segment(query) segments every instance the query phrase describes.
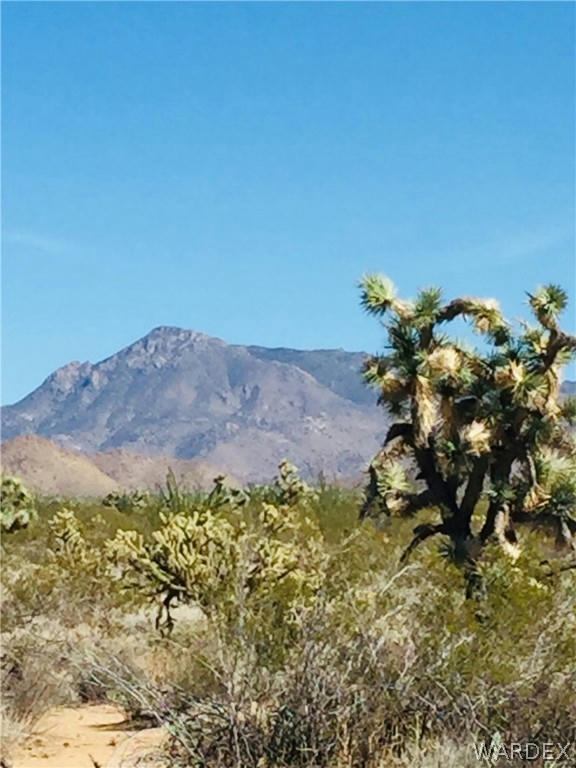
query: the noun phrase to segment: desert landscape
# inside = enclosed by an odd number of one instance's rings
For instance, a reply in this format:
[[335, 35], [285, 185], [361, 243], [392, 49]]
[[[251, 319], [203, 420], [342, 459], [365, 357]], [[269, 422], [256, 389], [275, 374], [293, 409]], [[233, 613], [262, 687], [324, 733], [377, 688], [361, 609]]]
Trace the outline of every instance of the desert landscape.
[[2, 156], [2, 353], [0, 405], [0, 768], [576, 768], [576, 130], [576, 5], [564, 2], [96, 2], [1, 2]]
[[[234, 481], [200, 457], [138, 456], [121, 447], [93, 453], [67, 449], [37, 434], [18, 435], [2, 445], [3, 608], [2, 644], [4, 764], [18, 768], [166, 766], [342, 766], [474, 765], [470, 744], [460, 736], [467, 732], [492, 761], [508, 755], [483, 734], [503, 731], [508, 741], [531, 743], [535, 729], [565, 753], [574, 738], [574, 641], [575, 441], [576, 400], [558, 385], [563, 363], [576, 351], [576, 339], [558, 326], [568, 296], [554, 284], [538, 289], [529, 302], [539, 329], [513, 330], [493, 300], [459, 298], [444, 302], [438, 289], [424, 289], [413, 303], [401, 300], [388, 277], [366, 276], [360, 301], [373, 315], [387, 314], [391, 354], [364, 358], [362, 374], [366, 384], [378, 387], [390, 421], [381, 447], [366, 465], [364, 485], [319, 474], [310, 482], [285, 458], [273, 477], [262, 483]], [[78, 413], [76, 377], [54, 391], [52, 375], [41, 388], [8, 411], [10, 418], [42, 402], [43, 421], [62, 434], [51, 408], [65, 421], [68, 392], [73, 413]], [[498, 351], [485, 353], [436, 334], [436, 326], [461, 314]], [[255, 472], [266, 472], [268, 464], [256, 462], [271, 429], [268, 421], [252, 432], [251, 453]], [[240, 392], [250, 392], [249, 414], [261, 407], [258, 381], [242, 380]], [[288, 403], [307, 401], [300, 421], [326, 416], [299, 392]], [[147, 350], [148, 375], [156, 382], [154, 356], [165, 347]], [[246, 417], [241, 397], [234, 402], [235, 418]], [[148, 409], [147, 424], [160, 417]], [[155, 386], [161, 415], [165, 405]], [[438, 535], [440, 546], [424, 544]]]

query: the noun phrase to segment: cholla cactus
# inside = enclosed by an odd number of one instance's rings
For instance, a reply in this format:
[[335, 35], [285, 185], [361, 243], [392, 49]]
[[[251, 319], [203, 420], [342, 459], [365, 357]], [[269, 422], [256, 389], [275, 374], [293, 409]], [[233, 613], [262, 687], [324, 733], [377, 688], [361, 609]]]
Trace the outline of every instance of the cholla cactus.
[[55, 559], [76, 565], [87, 563], [90, 558], [90, 550], [82, 534], [79, 522], [74, 512], [66, 508], [60, 508], [48, 522], [48, 527], [52, 541], [51, 552]]
[[3, 476], [1, 486], [0, 511], [1, 527], [2, 533], [9, 533], [27, 527], [36, 515], [34, 497], [28, 492], [19, 479], [13, 477]]
[[288, 510], [266, 503], [260, 503], [255, 516], [227, 518], [219, 509], [202, 509], [189, 514], [162, 515], [162, 524], [148, 542], [136, 531], [119, 531], [114, 539], [107, 544], [108, 555], [116, 565], [121, 567], [128, 581], [161, 602], [157, 625], [162, 629], [171, 629], [173, 622], [169, 609], [179, 602], [191, 602], [200, 606], [208, 617], [225, 617], [230, 624], [237, 624], [242, 614], [252, 610], [262, 596], [272, 599], [282, 594], [283, 620], [287, 624], [314, 595], [323, 577], [324, 556], [319, 529], [309, 519], [302, 520]]
[[285, 459], [279, 464], [279, 474], [274, 484], [278, 492], [278, 503], [281, 505], [293, 506], [299, 503], [304, 503], [317, 499], [317, 493], [306, 483], [301, 479], [298, 473], [298, 468]]
[[222, 605], [230, 596], [226, 594], [229, 587], [229, 574], [237, 568], [232, 525], [225, 520], [219, 519], [211, 512], [196, 512], [191, 515], [179, 514], [161, 517], [162, 526], [152, 534], [152, 541], [147, 543], [137, 531], [119, 531], [114, 539], [108, 543], [108, 551], [116, 563], [123, 565], [136, 579], [136, 583], [151, 596], [161, 595], [168, 605], [171, 600], [178, 599], [195, 602], [208, 611], [211, 605]]
[[[497, 539], [508, 554], [518, 557], [517, 526], [522, 523], [553, 528], [562, 542], [574, 544], [576, 533], [576, 448], [568, 426], [576, 420], [576, 402], [559, 398], [561, 369], [576, 354], [576, 339], [559, 328], [559, 316], [568, 303], [566, 293], [557, 286], [546, 286], [528, 297], [538, 328], [524, 324], [518, 333], [506, 322], [495, 300], [462, 297], [445, 303], [438, 289], [425, 289], [414, 302], [401, 302], [390, 279], [372, 275], [363, 280], [361, 302], [366, 310], [379, 318], [386, 316], [390, 355], [370, 358], [365, 365], [366, 382], [380, 390], [380, 402], [397, 421], [390, 428], [383, 449], [371, 466], [362, 515], [396, 511], [411, 515], [426, 507], [436, 507], [441, 515], [438, 523], [417, 526], [408, 553], [423, 540], [440, 533], [450, 539], [456, 550], [469, 552], [471, 562], [491, 536]], [[439, 327], [459, 317], [470, 322], [474, 330], [485, 338], [482, 352], [439, 333]], [[409, 459], [420, 485], [407, 487], [401, 470]], [[484, 496], [488, 502], [481, 513], [479, 503]]]
[[296, 506], [306, 506], [318, 499], [318, 492], [300, 478], [298, 468], [285, 459], [279, 465], [278, 474], [270, 485], [254, 485], [249, 487], [248, 491], [235, 491], [248, 500], [259, 503], [266, 502], [284, 508]]

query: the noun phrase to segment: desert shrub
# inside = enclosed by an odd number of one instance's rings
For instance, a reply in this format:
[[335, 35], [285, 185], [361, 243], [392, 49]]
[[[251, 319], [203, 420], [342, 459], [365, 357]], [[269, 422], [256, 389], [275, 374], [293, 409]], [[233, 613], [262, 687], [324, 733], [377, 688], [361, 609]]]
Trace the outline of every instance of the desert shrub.
[[112, 492], [106, 495], [102, 501], [102, 505], [106, 507], [115, 507], [118, 511], [128, 513], [145, 508], [149, 500], [149, 494], [141, 491], [133, 491], [131, 492]]
[[311, 513], [318, 524], [325, 540], [329, 545], [337, 544], [358, 529], [358, 512], [361, 496], [360, 491], [352, 489], [342, 488], [334, 486], [324, 486], [316, 491], [316, 496], [311, 502]]
[[38, 524], [32, 529], [18, 531], [5, 543], [2, 573], [3, 601], [3, 628], [9, 631], [28, 622], [33, 617], [40, 615], [54, 615], [70, 626], [83, 622], [101, 606], [133, 610], [144, 602], [144, 598], [135, 593], [128, 593], [122, 589], [107, 558], [104, 546], [109, 528], [108, 523], [94, 514], [88, 523], [82, 520], [76, 511], [58, 502], [52, 502], [43, 508], [40, 504]]
[[[184, 750], [181, 739], [172, 743], [169, 764], [229, 766], [359, 766], [404, 765], [410, 752], [433, 754], [440, 744], [460, 744], [462, 765], [473, 766], [472, 742], [491, 739], [495, 733], [503, 742], [528, 741], [563, 743], [575, 739], [574, 694], [576, 683], [574, 664], [574, 625], [564, 617], [574, 615], [574, 595], [567, 589], [540, 589], [522, 569], [511, 571], [498, 551], [491, 566], [493, 582], [488, 604], [492, 615], [485, 623], [478, 623], [472, 604], [461, 595], [458, 570], [450, 565], [451, 588], [446, 588], [446, 577], [433, 552], [425, 566], [434, 569], [426, 589], [422, 589], [422, 566], [377, 575], [370, 590], [351, 588], [348, 593], [320, 607], [302, 623], [299, 638], [277, 671], [252, 666], [249, 650], [231, 666], [238, 671], [233, 684], [202, 696], [193, 696], [172, 713], [189, 740]], [[229, 669], [222, 668], [222, 679], [231, 680]], [[436, 755], [437, 765], [442, 765], [442, 755]]]
[[10, 533], [28, 526], [30, 522], [34, 519], [36, 514], [34, 497], [26, 489], [18, 478], [3, 476], [1, 484], [0, 507], [0, 520], [2, 533]]
[[[574, 741], [576, 644], [574, 570], [562, 570], [537, 534], [526, 534], [519, 558], [513, 563], [495, 542], [486, 546], [480, 566], [488, 590], [482, 602], [465, 600], [455, 554], [431, 537], [409, 565], [398, 562], [412, 536], [410, 518], [357, 522], [358, 492], [328, 487], [283, 494], [282, 485], [235, 490], [219, 478], [212, 493], [155, 495], [135, 514], [91, 502], [38, 500], [38, 523], [9, 535], [5, 540], [3, 646], [10, 695], [6, 709], [8, 723], [28, 722], [25, 715], [59, 703], [107, 699], [127, 709], [136, 718], [165, 724], [169, 737], [165, 761], [172, 768], [187, 766], [378, 768], [471, 768], [478, 763], [470, 747], [474, 741], [506, 740]], [[153, 599], [161, 605], [167, 598], [173, 629], [166, 637], [154, 629]], [[162, 625], [168, 618], [163, 605]]]
[[[447, 574], [431, 566], [431, 552], [426, 562], [429, 581], [415, 606], [413, 641], [418, 654], [421, 672], [416, 689], [428, 687], [442, 716], [435, 725], [436, 730], [447, 728], [455, 732], [460, 722], [467, 728], [481, 727], [481, 731], [498, 732], [508, 741], [574, 739], [574, 692], [576, 688], [576, 669], [573, 662], [576, 651], [574, 627], [575, 596], [568, 583], [562, 585], [551, 582], [546, 571], [535, 565], [527, 552], [525, 561], [514, 565], [493, 546], [487, 550], [482, 568], [490, 588], [479, 612], [478, 607], [458, 593], [458, 569], [451, 564], [446, 565]], [[446, 588], [446, 578], [453, 588]]]
[[[490, 740], [496, 733], [502, 741], [548, 741], [565, 743], [574, 737], [574, 692], [576, 688], [574, 615], [576, 597], [569, 572], [555, 575], [536, 558], [540, 544], [534, 537], [525, 543], [525, 562], [511, 563], [496, 545], [487, 548], [482, 566], [489, 588], [480, 617], [477, 603], [468, 601], [460, 588], [460, 569], [448, 558], [439, 558], [435, 546], [422, 553], [420, 562], [398, 568], [398, 539], [365, 524], [357, 534], [339, 539], [340, 547], [331, 547], [323, 587], [312, 608], [298, 615], [296, 632], [275, 665], [264, 665], [254, 652], [253, 637], [245, 635], [242, 643], [224, 644], [216, 638], [198, 664], [211, 672], [200, 687], [191, 679], [166, 721], [180, 736], [172, 741], [167, 764], [177, 766], [353, 766], [409, 765], [409, 755], [419, 755], [423, 765], [449, 765], [451, 761], [438, 750], [449, 744], [463, 766], [474, 766], [473, 741]], [[202, 658], [201, 644], [194, 652]], [[408, 525], [401, 536], [409, 536]]]
[[323, 582], [326, 559], [318, 526], [307, 514], [306, 501], [297, 511], [294, 498], [299, 495], [312, 499], [312, 492], [296, 480], [291, 468], [272, 489], [277, 505], [247, 497], [238, 498], [219, 486], [203, 508], [188, 514], [160, 514], [161, 527], [147, 540], [135, 531], [122, 531], [106, 546], [113, 562], [123, 570], [125, 582], [160, 602], [157, 626], [170, 630], [173, 625], [171, 607], [180, 602], [196, 604], [229, 640], [251, 636], [255, 650], [267, 657], [282, 652], [300, 613], [309, 609]]
[[258, 501], [283, 506], [304, 506], [318, 499], [318, 492], [300, 478], [297, 467], [284, 459], [279, 465], [278, 474], [271, 484], [262, 486], [252, 486], [249, 490], [249, 498]]

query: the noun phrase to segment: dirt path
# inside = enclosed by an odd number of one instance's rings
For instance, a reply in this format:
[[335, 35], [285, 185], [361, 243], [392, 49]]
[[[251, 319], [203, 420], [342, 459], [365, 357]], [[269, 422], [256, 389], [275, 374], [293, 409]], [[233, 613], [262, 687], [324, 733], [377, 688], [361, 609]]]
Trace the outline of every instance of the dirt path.
[[[142, 757], [150, 755], [161, 742], [163, 735], [162, 729], [157, 728], [136, 732], [120, 728], [125, 715], [115, 707], [108, 705], [94, 705], [77, 708], [60, 708], [49, 711], [40, 719], [31, 735], [12, 757], [12, 768], [96, 768], [133, 768], [142, 763]], [[146, 761], [146, 768], [154, 768], [154, 762]]]

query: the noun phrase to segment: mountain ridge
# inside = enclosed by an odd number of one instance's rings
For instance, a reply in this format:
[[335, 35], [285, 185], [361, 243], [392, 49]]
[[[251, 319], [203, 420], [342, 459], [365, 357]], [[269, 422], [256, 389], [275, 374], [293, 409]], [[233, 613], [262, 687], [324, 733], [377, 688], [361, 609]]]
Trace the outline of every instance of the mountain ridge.
[[[96, 363], [73, 361], [52, 372], [42, 384], [17, 403], [2, 408], [2, 435], [5, 440], [28, 434], [40, 435], [73, 452], [93, 454], [122, 450], [145, 457], [167, 457], [184, 460], [201, 459], [244, 482], [260, 482], [272, 478], [281, 459], [288, 457], [310, 478], [321, 472], [330, 477], [358, 476], [381, 445], [389, 421], [383, 410], [376, 408], [376, 394], [364, 385], [359, 371], [366, 354], [338, 349], [303, 350], [232, 344], [197, 331], [171, 326], [158, 326], [126, 347]], [[576, 391], [575, 382], [564, 382], [565, 393]]]
[[226, 344], [223, 340], [195, 331], [169, 326], [161, 326], [98, 363], [74, 361], [51, 373], [40, 386], [16, 404], [2, 408], [3, 438], [8, 439], [24, 434], [38, 434], [74, 451], [95, 452], [123, 448], [142, 455], [204, 458], [245, 480], [258, 481], [272, 477], [281, 458], [289, 456], [310, 476], [322, 471], [330, 475], [353, 475], [360, 471], [381, 442], [386, 426], [385, 414], [374, 411], [375, 394], [365, 392], [358, 370], [364, 357], [363, 353], [347, 353], [342, 350], [291, 350]]

